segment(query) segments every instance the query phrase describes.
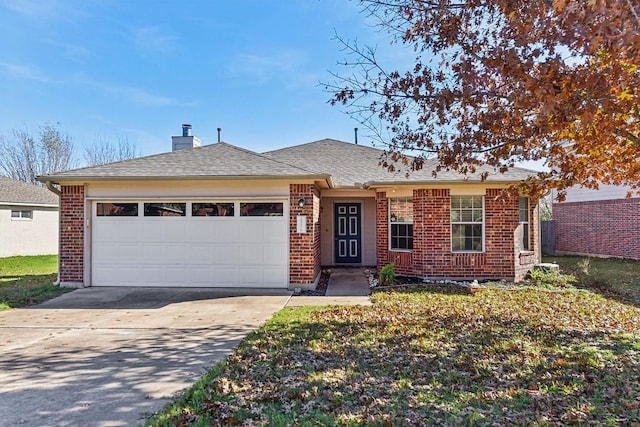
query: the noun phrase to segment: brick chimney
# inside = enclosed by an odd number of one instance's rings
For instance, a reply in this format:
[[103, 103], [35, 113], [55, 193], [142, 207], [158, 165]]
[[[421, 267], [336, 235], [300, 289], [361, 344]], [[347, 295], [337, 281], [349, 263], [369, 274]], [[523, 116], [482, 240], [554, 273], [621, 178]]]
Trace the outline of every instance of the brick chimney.
[[172, 151], [175, 151], [183, 149], [187, 149], [201, 146], [201, 142], [200, 139], [192, 135], [192, 126], [189, 124], [182, 124], [182, 136], [172, 136]]

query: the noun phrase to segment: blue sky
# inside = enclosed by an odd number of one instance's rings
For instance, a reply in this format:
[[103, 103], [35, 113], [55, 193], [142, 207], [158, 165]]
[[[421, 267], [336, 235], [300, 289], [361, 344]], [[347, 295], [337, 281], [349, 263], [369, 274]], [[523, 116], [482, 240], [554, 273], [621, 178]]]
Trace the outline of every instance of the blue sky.
[[[148, 0], [0, 0], [0, 25], [3, 35], [0, 45], [0, 135], [15, 128], [36, 130], [44, 122], [61, 122], [63, 130], [73, 137], [78, 158], [83, 147], [99, 141], [127, 138], [144, 154], [171, 151], [171, 135], [180, 135], [182, 122], [193, 124], [193, 133], [206, 144], [217, 142], [216, 127], [222, 127], [222, 140], [252, 150], [261, 151], [317, 140], [327, 137], [353, 141], [353, 130], [358, 124], [337, 108], [326, 103], [330, 96], [318, 83], [332, 80], [329, 71], [345, 71], [336, 62], [345, 58], [334, 33], [372, 45], [388, 46], [388, 39], [369, 26], [357, 3], [344, 0], [196, 0], [190, 1]], [[361, 132], [362, 143], [368, 142]]]

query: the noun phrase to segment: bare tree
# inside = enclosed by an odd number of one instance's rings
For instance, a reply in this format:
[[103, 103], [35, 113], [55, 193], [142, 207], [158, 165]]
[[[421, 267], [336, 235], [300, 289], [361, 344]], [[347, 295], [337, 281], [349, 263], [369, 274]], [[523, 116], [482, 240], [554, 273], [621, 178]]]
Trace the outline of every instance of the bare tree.
[[552, 203], [553, 201], [551, 192], [540, 199], [538, 203], [540, 210], [540, 220], [551, 220], [553, 216], [552, 213], [553, 212]]
[[84, 158], [85, 161], [88, 166], [95, 166], [134, 158], [140, 156], [140, 154], [136, 146], [125, 137], [119, 137], [117, 144], [107, 140], [98, 141], [93, 145], [89, 147], [85, 147]]
[[28, 129], [13, 129], [8, 136], [0, 135], [0, 172], [7, 177], [30, 183], [41, 184], [36, 180], [36, 176], [67, 170], [74, 166], [73, 156], [73, 145], [71, 137], [60, 130], [60, 123], [46, 123], [39, 127], [37, 139]]

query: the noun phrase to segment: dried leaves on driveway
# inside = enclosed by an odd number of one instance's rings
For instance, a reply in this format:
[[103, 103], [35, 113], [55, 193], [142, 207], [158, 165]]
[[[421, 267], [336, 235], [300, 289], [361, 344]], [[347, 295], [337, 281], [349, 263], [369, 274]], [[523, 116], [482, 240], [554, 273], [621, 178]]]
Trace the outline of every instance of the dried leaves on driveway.
[[374, 293], [375, 304], [371, 307], [342, 307], [327, 309], [285, 309], [257, 333], [251, 335], [232, 356], [212, 370], [176, 404], [151, 422], [155, 425], [469, 425], [640, 425], [640, 309], [587, 291], [485, 290], [475, 294], [429, 289]]

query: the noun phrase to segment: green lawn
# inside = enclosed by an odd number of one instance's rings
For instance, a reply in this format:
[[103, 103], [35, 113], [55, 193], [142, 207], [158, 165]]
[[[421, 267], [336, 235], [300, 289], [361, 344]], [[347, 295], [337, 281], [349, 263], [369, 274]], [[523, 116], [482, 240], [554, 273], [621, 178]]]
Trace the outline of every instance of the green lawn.
[[284, 309], [256, 333], [251, 334], [228, 359], [218, 364], [180, 399], [147, 423], [154, 426], [213, 425], [325, 426], [502, 425], [640, 425], [640, 308], [587, 290], [486, 289], [473, 294], [439, 288], [415, 288], [397, 291], [375, 293], [373, 307], [306, 308]]
[[0, 310], [25, 306], [39, 303], [71, 290], [57, 287], [53, 285], [57, 277], [58, 258], [55, 254], [46, 256], [28, 256], [0, 258]]
[[611, 258], [606, 259], [600, 258], [591, 258], [575, 256], [562, 256], [560, 257], [545, 257], [544, 262], [554, 262], [559, 264], [562, 271], [575, 274], [580, 280], [582, 284], [596, 289], [605, 293], [613, 293], [640, 306], [640, 261]]

